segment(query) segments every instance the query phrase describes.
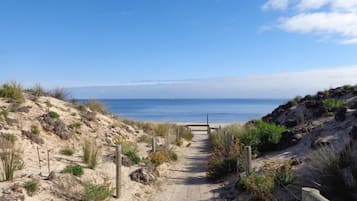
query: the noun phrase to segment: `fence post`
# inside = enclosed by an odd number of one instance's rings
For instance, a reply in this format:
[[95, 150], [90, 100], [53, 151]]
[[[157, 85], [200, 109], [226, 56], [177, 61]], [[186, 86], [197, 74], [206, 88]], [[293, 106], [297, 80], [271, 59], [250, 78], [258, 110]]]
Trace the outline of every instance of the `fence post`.
[[37, 148], [37, 152], [39, 165], [40, 173], [42, 173], [41, 168], [41, 162], [39, 150], [38, 145]]
[[245, 166], [246, 176], [249, 176], [252, 172], [252, 166], [251, 161], [252, 159], [251, 146], [245, 146], [245, 158], [244, 156], [245, 160]]
[[49, 175], [50, 173], [50, 159], [49, 154], [50, 156], [49, 152], [51, 151], [47, 150], [47, 157], [48, 169]]
[[152, 141], [152, 152], [156, 152], [156, 140], [155, 136], [153, 136]]
[[117, 145], [116, 148], [116, 198], [120, 198], [121, 190], [121, 173], [122, 159], [121, 154], [122, 150], [121, 149], [121, 145]]
[[312, 188], [303, 187], [302, 190], [302, 201], [330, 201], [321, 195], [319, 190]]

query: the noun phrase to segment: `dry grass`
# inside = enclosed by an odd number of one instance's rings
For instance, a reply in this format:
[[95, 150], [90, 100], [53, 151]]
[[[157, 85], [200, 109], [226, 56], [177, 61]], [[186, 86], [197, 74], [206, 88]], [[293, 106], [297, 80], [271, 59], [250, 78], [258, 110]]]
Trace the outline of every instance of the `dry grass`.
[[83, 162], [87, 164], [89, 168], [93, 169], [97, 166], [98, 162], [98, 156], [100, 149], [94, 140], [93, 141], [85, 140], [83, 146]]
[[19, 103], [23, 103], [25, 100], [23, 96], [21, 84], [15, 81], [11, 81], [6, 83], [5, 83], [1, 86], [0, 91], [0, 97], [6, 98], [9, 101]]
[[94, 99], [90, 100], [89, 100], [86, 105], [88, 106], [90, 110], [94, 112], [98, 112], [103, 114], [107, 113], [106, 106], [102, 103], [97, 100], [92, 100]]

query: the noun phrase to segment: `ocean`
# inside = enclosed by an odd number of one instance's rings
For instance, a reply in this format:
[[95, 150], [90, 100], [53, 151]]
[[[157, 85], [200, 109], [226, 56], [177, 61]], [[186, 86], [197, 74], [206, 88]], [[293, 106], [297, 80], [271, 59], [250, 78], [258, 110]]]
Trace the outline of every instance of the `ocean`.
[[[270, 112], [281, 104], [283, 104], [287, 100], [279, 99], [101, 99], [100, 101], [105, 104], [108, 110], [109, 111], [121, 117], [133, 120], [165, 122], [188, 122], [205, 123], [208, 115], [209, 122], [214, 123], [234, 123], [245, 122], [250, 120], [259, 118]], [[86, 100], [81, 100], [82, 102]]]

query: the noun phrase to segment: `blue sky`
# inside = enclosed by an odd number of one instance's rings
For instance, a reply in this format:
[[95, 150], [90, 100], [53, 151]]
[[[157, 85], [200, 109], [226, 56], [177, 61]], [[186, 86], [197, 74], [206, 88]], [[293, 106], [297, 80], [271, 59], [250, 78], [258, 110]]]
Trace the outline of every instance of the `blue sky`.
[[[241, 79], [258, 75], [269, 75], [287, 72], [302, 72], [314, 70], [337, 69], [355, 66], [357, 49], [357, 3], [352, 0], [230, 0], [41, 0], [0, 0], [0, 82], [15, 79], [28, 86], [38, 82], [49, 88], [57, 86], [69, 87], [118, 85], [138, 83], [145, 86], [150, 80], [150, 85], [159, 81], [181, 82], [187, 80], [205, 80], [232, 77]], [[335, 84], [326, 81], [326, 88]]]

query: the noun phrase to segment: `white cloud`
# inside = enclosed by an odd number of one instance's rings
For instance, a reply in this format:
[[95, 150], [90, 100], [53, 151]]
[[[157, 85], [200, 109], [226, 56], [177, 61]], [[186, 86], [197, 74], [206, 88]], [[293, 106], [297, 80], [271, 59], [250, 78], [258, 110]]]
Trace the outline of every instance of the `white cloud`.
[[[294, 0], [296, 1], [291, 1], [285, 9], [291, 8], [292, 14], [291, 13], [287, 16], [281, 16], [278, 20], [278, 27], [288, 32], [307, 33], [315, 34], [319, 35], [323, 38], [331, 38], [338, 41], [342, 44], [357, 44], [357, 0]], [[268, 0], [265, 5], [270, 2]]]
[[270, 0], [266, 2], [262, 7], [263, 10], [284, 10], [288, 7], [289, 3], [289, 0]]

